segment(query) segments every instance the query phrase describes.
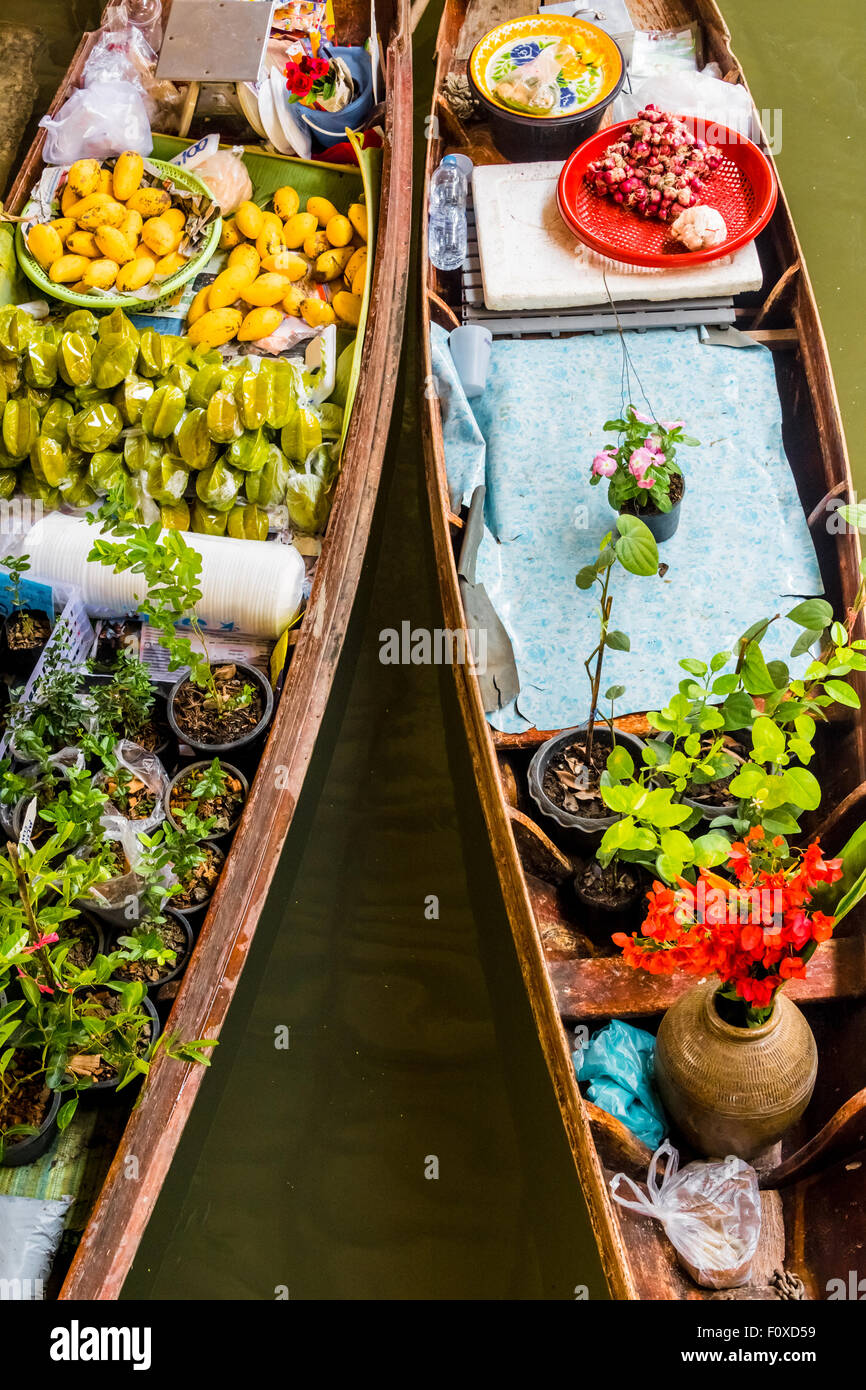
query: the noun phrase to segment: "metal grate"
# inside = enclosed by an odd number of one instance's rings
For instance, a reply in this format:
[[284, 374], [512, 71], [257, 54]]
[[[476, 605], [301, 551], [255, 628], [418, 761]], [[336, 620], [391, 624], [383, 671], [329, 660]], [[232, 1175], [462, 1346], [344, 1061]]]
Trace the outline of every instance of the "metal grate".
[[[467, 257], [462, 268], [461, 319], [464, 324], [480, 324], [488, 328], [495, 337], [519, 337], [523, 335], [559, 336], [578, 333], [611, 331], [617, 329], [617, 319], [609, 305], [594, 305], [540, 313], [536, 310], [498, 311], [488, 309], [484, 302], [481, 266], [474, 211], [470, 196], [467, 212]], [[685, 328], [704, 325], [733, 325], [735, 321], [733, 298], [723, 296], [707, 299], [664, 301], [617, 301], [616, 312], [623, 329], [641, 331], [653, 328]]]

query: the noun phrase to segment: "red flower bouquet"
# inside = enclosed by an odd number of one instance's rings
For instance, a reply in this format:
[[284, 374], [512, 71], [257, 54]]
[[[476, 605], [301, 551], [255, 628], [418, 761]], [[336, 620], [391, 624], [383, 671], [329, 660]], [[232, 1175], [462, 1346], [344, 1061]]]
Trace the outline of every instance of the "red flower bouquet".
[[304, 54], [297, 61], [289, 60], [285, 67], [286, 86], [290, 101], [296, 101], [308, 105], [315, 105], [316, 97], [329, 95], [329, 84], [333, 88], [333, 80], [330, 76], [331, 65], [328, 60]]
[[812, 892], [819, 884], [836, 882], [842, 875], [842, 859], [826, 860], [816, 839], [802, 852], [790, 852], [781, 836], [768, 840], [761, 825], [750, 829], [743, 841], [733, 843], [726, 866], [734, 880], [701, 868], [696, 885], [680, 879], [676, 890], [656, 882], [648, 896], [648, 911], [640, 933], [615, 935], [612, 940], [623, 949], [626, 963], [654, 974], [668, 974], [681, 970], [701, 977], [716, 972], [723, 980], [716, 997], [719, 1014], [734, 1026], [758, 1026], [770, 1016], [776, 993], [788, 979], [804, 979], [808, 962], [818, 944], [830, 938], [836, 919], [810, 907]]

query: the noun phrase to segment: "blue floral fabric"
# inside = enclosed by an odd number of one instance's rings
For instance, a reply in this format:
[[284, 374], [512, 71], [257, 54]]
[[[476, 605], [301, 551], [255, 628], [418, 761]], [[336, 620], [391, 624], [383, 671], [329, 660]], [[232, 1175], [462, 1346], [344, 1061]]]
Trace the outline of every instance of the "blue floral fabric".
[[[494, 340], [486, 393], [469, 407], [451, 362], [446, 333], [433, 327], [434, 369], [443, 399], [446, 461], [453, 508], [469, 501], [477, 483], [486, 482], [486, 528], [475, 571], [511, 636], [522, 689], [515, 702], [487, 717], [504, 732], [570, 727], [589, 716], [589, 689], [583, 665], [597, 638], [594, 592], [577, 590], [574, 575], [598, 553], [599, 542], [614, 522], [604, 486], [590, 487], [590, 462], [601, 445], [616, 441], [602, 426], [622, 410], [622, 350], [617, 332], [560, 339]], [[665, 571], [661, 578], [639, 578], [618, 571], [613, 583], [613, 625], [629, 633], [632, 651], [608, 653], [602, 685], [625, 684], [619, 712], [657, 708], [672, 694], [681, 676], [679, 657], [708, 658], [731, 645], [752, 622], [823, 591], [818, 564], [782, 441], [780, 408], [771, 353], [761, 346], [735, 349], [704, 344], [698, 330], [656, 330], [625, 335], [633, 368], [625, 399], [662, 420], [681, 419], [701, 446], [679, 451], [687, 483], [678, 532], [659, 548]], [[766, 657], [786, 659], [799, 630], [784, 620], [772, 627], [764, 645]]]

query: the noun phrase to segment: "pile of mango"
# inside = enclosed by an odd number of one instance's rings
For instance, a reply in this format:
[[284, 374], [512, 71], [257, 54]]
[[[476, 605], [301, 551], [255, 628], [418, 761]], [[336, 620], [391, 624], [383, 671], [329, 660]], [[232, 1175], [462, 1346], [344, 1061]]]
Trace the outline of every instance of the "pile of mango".
[[61, 216], [49, 222], [33, 225], [27, 237], [28, 250], [53, 282], [83, 293], [98, 289], [133, 295], [154, 279], [164, 279], [180, 269], [188, 258], [178, 250], [184, 238], [187, 218], [184, 209], [172, 203], [171, 194], [157, 186], [143, 186], [144, 166], [140, 155], [129, 150], [118, 157], [110, 170], [94, 159], [77, 160], [70, 168], [61, 195]]
[[[301, 317], [309, 326], [320, 327], [335, 323], [351, 328], [359, 323], [366, 272], [368, 227], [366, 205], [354, 202], [344, 216], [324, 197], [310, 197], [301, 213], [299, 195], [292, 186], [283, 186], [273, 196], [273, 210], [264, 210], [251, 200], [241, 203], [234, 217], [224, 220], [220, 246], [229, 252], [226, 268], [194, 297], [188, 313], [188, 333], [193, 342], [218, 347], [234, 339], [253, 342], [270, 337], [286, 316]], [[329, 299], [312, 292], [316, 283], [328, 286]]]
[[286, 506], [294, 529], [314, 532], [324, 527], [337, 470], [342, 411], [336, 404], [310, 405], [318, 378], [287, 359], [244, 356], [225, 364], [218, 350], [185, 338], [138, 330], [119, 308], [99, 319], [87, 309], [74, 309], [60, 322], [38, 321], [20, 307], [4, 306], [0, 318], [0, 499], [22, 494], [50, 508], [87, 508], [111, 490], [148, 521], [158, 516], [165, 527], [264, 540], [268, 536], [270, 508]]

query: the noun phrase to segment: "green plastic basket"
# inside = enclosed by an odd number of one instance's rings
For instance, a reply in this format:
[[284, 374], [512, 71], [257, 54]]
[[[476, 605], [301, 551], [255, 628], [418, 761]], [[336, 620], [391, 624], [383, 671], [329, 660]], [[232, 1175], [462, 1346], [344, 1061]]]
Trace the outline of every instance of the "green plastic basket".
[[[171, 296], [206, 265], [215, 252], [221, 232], [222, 220], [218, 216], [209, 228], [204, 245], [198, 253], [190, 258], [183, 267], [161, 282], [159, 297], [142, 298], [140, 293], [92, 295], [74, 291], [52, 281], [27, 248], [24, 229], [28, 215], [34, 206], [31, 201], [24, 210], [24, 222], [19, 224], [16, 233], [16, 253], [21, 268], [25, 275], [48, 296], [66, 303], [99, 311], [119, 308], [129, 310], [146, 307], [152, 309]], [[212, 197], [205, 185], [194, 173], [176, 165], [150, 157], [147, 162], [178, 185], [196, 193]]]

